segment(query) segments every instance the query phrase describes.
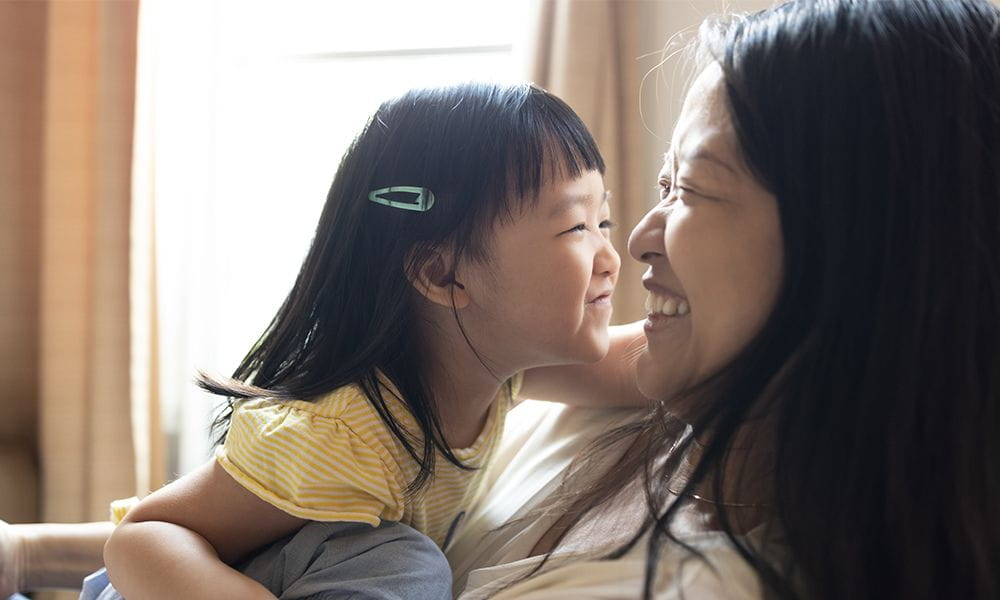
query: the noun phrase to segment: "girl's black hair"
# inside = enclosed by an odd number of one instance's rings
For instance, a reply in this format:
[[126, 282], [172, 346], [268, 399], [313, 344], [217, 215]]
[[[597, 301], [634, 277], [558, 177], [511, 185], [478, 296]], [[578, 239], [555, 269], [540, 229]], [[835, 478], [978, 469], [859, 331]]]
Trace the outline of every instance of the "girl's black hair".
[[644, 480], [651, 516], [650, 525], [611, 557], [620, 556], [651, 531], [645, 596], [649, 598], [662, 546], [672, 539], [674, 519], [702, 481], [722, 499], [723, 479], [760, 474], [725, 471], [740, 432], [763, 415], [772, 421], [768, 436], [755, 439], [761, 455], [769, 457], [771, 516], [764, 540], [782, 537], [781, 548], [734, 534], [735, 508], [718, 506], [720, 522], [731, 543], [758, 572], [768, 594], [783, 598], [848, 599], [1000, 598], [1000, 10], [985, 0], [819, 0], [788, 3], [760, 13], [702, 28], [702, 42], [722, 68], [729, 109], [742, 153], [754, 174], [777, 197], [784, 245], [784, 279], [774, 310], [760, 332], [725, 369], [686, 392], [700, 409], [689, 421], [702, 447], [678, 502], [671, 502], [666, 483], [677, 474], [694, 438], [687, 435], [667, 461], [658, 460], [676, 441], [681, 429], [668, 413], [670, 398], [652, 416], [607, 438], [637, 440], [621, 464], [572, 509], [578, 521], [636, 476]]
[[[235, 400], [261, 395], [277, 399], [313, 400], [344, 385], [358, 384], [393, 434], [420, 465], [420, 475], [409, 485], [408, 492], [417, 492], [434, 472], [435, 447], [454, 465], [465, 468], [444, 442], [440, 422], [424, 376], [428, 364], [418, 310], [418, 295], [408, 277], [437, 248], [488, 264], [489, 235], [495, 223], [511, 219], [536, 200], [537, 192], [549, 177], [576, 177], [592, 169], [604, 173], [604, 162], [588, 129], [562, 100], [535, 86], [470, 83], [447, 87], [413, 90], [382, 104], [343, 157], [332, 184], [313, 240], [293, 287], [269, 325], [228, 381], [199, 376], [201, 387], [230, 400], [212, 425], [219, 444], [226, 438]], [[435, 196], [434, 206], [425, 213], [389, 207], [369, 201], [369, 191], [394, 186], [427, 187]], [[397, 389], [422, 431], [407, 431], [387, 408], [378, 376], [380, 371]]]

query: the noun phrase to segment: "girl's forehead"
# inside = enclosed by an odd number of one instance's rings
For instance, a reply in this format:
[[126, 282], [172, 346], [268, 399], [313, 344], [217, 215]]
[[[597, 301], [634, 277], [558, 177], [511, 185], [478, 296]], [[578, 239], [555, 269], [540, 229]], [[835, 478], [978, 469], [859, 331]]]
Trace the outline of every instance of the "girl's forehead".
[[537, 192], [534, 198], [523, 203], [520, 209], [512, 214], [514, 222], [527, 219], [542, 222], [553, 221], [571, 214], [580, 209], [586, 210], [601, 209], [609, 202], [611, 194], [604, 186], [603, 177], [597, 170], [585, 172], [576, 177], [569, 176], [548, 180]]
[[606, 201], [606, 192], [603, 177], [598, 170], [590, 170], [577, 175], [561, 174], [545, 179], [537, 192], [534, 204], [544, 212], [549, 212], [568, 209], [582, 202], [601, 202]]

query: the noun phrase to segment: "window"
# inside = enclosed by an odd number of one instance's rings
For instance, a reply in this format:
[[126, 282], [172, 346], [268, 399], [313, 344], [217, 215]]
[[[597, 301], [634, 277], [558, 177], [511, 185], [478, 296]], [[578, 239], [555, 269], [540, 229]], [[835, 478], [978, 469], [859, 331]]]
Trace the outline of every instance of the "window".
[[141, 69], [149, 70], [152, 94], [145, 98], [152, 121], [160, 351], [159, 372], [162, 419], [168, 434], [169, 476], [191, 470], [209, 456], [208, 424], [214, 402], [191, 383], [196, 369], [229, 375], [262, 331], [288, 292], [306, 251], [340, 156], [381, 100], [409, 88], [467, 80], [520, 80], [517, 35], [523, 35], [528, 3], [505, 0], [368, 0], [364, 2], [296, 2], [219, 0], [202, 3], [145, 1], [140, 37], [149, 35]]

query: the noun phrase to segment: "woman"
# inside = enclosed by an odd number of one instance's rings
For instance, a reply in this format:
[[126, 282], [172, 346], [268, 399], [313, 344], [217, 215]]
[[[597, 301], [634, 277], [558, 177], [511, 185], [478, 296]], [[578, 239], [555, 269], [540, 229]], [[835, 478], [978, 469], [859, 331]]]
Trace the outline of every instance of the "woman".
[[[599, 576], [600, 561], [572, 564], [506, 590], [508, 597], [608, 596], [607, 583], [628, 578], [630, 560], [644, 563], [643, 578], [619, 597], [667, 590], [655, 575], [666, 570], [678, 579], [689, 552], [677, 552], [672, 537], [710, 554], [717, 572], [694, 574], [683, 591], [696, 599], [723, 589], [726, 597], [885, 598], [1000, 598], [1000, 441], [994, 433], [1000, 428], [1000, 10], [983, 0], [797, 2], [701, 31], [706, 63], [686, 100], [660, 179], [661, 201], [635, 229], [628, 248], [633, 257], [650, 265], [644, 280], [654, 309], [646, 324], [648, 348], [637, 364], [640, 389], [662, 402], [653, 416], [610, 437], [636, 440], [623, 459], [595, 482], [587, 480], [587, 459], [575, 469], [583, 478], [554, 537], [600, 520], [600, 509], [636, 479], [644, 483], [648, 519], [611, 555], [618, 573]], [[747, 569], [760, 583], [760, 592], [744, 584]], [[670, 316], [682, 302], [690, 307], [689, 315]], [[585, 550], [586, 533], [569, 545]], [[679, 422], [689, 424], [695, 434], [684, 436]]]
[[[756, 15], [702, 28], [702, 68], [686, 100], [661, 177], [661, 202], [636, 226], [629, 253], [650, 266], [644, 281], [651, 294], [647, 348], [637, 364], [640, 388], [659, 402], [653, 414], [623, 426], [578, 461], [556, 501], [563, 518], [543, 515], [505, 533], [522, 539], [517, 553], [499, 551], [472, 566], [466, 598], [499, 595], [520, 598], [670, 596], [861, 598], [1000, 598], [1000, 473], [994, 464], [1000, 448], [1000, 274], [1000, 11], [985, 0], [834, 0], [787, 4]], [[612, 468], [592, 469], [592, 462], [627, 447]], [[523, 560], [495, 574], [490, 558], [512, 561], [534, 555], [552, 558]]]

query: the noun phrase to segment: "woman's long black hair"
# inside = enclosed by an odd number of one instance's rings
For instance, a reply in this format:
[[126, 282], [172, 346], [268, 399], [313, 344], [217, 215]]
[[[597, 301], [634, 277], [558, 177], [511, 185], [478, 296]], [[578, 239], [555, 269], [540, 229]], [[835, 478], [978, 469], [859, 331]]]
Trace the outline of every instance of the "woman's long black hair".
[[[488, 263], [489, 236], [495, 222], [511, 218], [535, 200], [544, 178], [556, 173], [574, 178], [589, 169], [604, 172], [604, 163], [592, 136], [577, 115], [560, 99], [534, 86], [472, 83], [447, 87], [413, 90], [382, 104], [344, 155], [335, 176], [309, 250], [294, 285], [277, 314], [228, 381], [202, 375], [198, 381], [204, 389], [231, 399], [213, 425], [220, 443], [227, 432], [235, 400], [264, 395], [277, 399], [313, 400], [340, 387], [357, 383], [395, 436], [420, 465], [422, 471], [407, 491], [416, 492], [433, 473], [436, 447], [452, 464], [463, 466], [443, 441], [440, 422], [424, 376], [428, 365], [416, 292], [409, 277], [434, 250], [447, 249], [456, 259], [467, 257]], [[425, 213], [389, 207], [369, 201], [369, 191], [392, 186], [416, 186], [430, 189], [436, 197], [433, 207]], [[422, 431], [407, 431], [386, 407], [378, 372], [393, 382]]]
[[778, 550], [733, 534], [734, 508], [718, 506], [723, 531], [759, 574], [769, 595], [787, 598], [850, 599], [1000, 598], [1000, 11], [986, 0], [820, 0], [792, 2], [754, 15], [703, 26], [702, 44], [722, 67], [729, 107], [741, 150], [752, 171], [777, 198], [784, 241], [784, 280], [772, 315], [759, 333], [726, 368], [687, 392], [701, 409], [690, 420], [700, 445], [697, 463], [676, 503], [666, 489], [694, 438], [684, 438], [669, 460], [657, 462], [681, 431], [663, 404], [654, 415], [616, 434], [637, 439], [624, 461], [570, 511], [581, 518], [637, 476], [643, 479], [652, 516], [647, 528], [611, 557], [620, 556], [649, 532], [647, 598], [664, 544], [678, 541], [670, 527], [697, 484], [707, 482], [721, 499], [727, 464], [743, 426], [765, 414], [774, 434], [758, 440], [770, 464], [771, 533], [780, 532], [785, 558], [778, 560]]

